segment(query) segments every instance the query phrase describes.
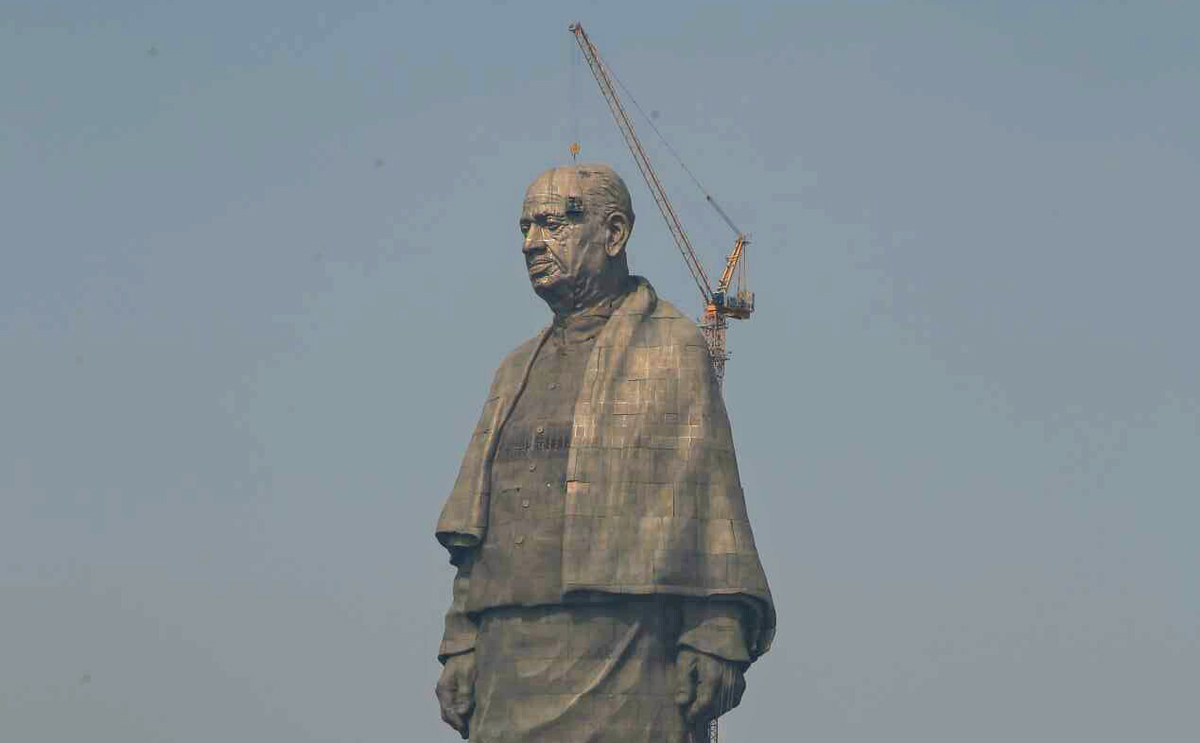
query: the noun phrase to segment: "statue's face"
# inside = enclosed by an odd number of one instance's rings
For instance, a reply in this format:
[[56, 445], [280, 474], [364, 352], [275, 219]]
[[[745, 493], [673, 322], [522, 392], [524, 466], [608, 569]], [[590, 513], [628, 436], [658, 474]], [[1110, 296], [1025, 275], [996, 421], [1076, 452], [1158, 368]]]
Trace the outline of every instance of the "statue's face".
[[565, 168], [546, 171], [527, 190], [520, 220], [520, 228], [524, 238], [522, 250], [533, 290], [547, 300], [557, 296], [568, 297], [575, 287], [605, 269], [605, 230], [600, 216], [585, 203], [578, 176], [574, 170]]

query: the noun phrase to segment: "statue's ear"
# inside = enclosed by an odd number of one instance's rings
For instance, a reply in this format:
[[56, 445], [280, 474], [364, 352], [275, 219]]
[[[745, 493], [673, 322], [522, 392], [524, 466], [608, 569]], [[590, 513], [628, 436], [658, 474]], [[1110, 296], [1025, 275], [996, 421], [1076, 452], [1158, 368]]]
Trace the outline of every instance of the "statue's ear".
[[627, 216], [620, 212], [615, 211], [605, 220], [606, 240], [605, 247], [606, 253], [610, 259], [617, 258], [624, 250], [631, 233], [631, 225]]

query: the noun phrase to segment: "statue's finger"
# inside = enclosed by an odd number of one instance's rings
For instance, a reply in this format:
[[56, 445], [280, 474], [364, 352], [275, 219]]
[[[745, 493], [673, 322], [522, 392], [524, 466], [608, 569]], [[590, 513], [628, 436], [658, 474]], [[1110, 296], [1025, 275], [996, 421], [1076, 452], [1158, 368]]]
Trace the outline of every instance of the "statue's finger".
[[465, 725], [464, 717], [456, 709], [456, 685], [440, 681], [435, 688], [435, 694], [438, 700], [443, 721], [461, 733]]
[[692, 723], [716, 717], [716, 712], [712, 709], [716, 690], [712, 679], [700, 674], [695, 685], [695, 695], [694, 700], [687, 711], [687, 722]]
[[691, 704], [695, 698], [695, 690], [697, 674], [697, 659], [694, 653], [686, 652], [680, 654], [676, 668], [676, 688], [675, 699], [678, 705], [685, 707]]
[[473, 695], [468, 693], [461, 693], [455, 696], [453, 706], [454, 711], [464, 718], [468, 717], [474, 708], [474, 702]]
[[453, 709], [447, 706], [442, 706], [441, 711], [442, 720], [462, 735], [465, 728], [465, 723], [461, 715], [457, 714]]
[[747, 686], [747, 683], [743, 674], [739, 673], [737, 676], [734, 688], [732, 707], [731, 708], [737, 707], [741, 701]]
[[450, 706], [453, 698], [453, 694], [451, 689], [446, 684], [439, 682], [435, 687], [435, 696], [441, 707], [446, 708]]

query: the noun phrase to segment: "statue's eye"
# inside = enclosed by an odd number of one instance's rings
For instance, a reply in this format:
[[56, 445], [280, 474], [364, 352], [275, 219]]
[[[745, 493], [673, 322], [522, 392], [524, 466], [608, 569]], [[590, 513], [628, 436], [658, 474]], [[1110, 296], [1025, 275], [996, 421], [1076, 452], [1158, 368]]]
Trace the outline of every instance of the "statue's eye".
[[519, 224], [519, 229], [521, 234], [526, 235], [530, 228], [530, 222], [522, 220]]

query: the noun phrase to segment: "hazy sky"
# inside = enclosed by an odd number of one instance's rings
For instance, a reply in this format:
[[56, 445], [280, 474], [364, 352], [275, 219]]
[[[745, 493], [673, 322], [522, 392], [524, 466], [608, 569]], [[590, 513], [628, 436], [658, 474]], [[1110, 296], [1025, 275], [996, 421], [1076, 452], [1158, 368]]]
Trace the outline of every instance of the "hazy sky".
[[[759, 312], [731, 329], [727, 394], [751, 516], [780, 615], [776, 647], [752, 669], [744, 705], [724, 720], [723, 740], [949, 743], [1192, 741], [1200, 728], [1200, 371], [1197, 210], [1200, 187], [1200, 6], [1186, 2], [626, 3], [0, 2], [0, 741], [137, 743], [454, 741], [433, 700], [436, 647], [453, 574], [431, 531], [499, 358], [548, 320], [524, 275], [517, 224], [523, 189], [541, 169], [564, 162], [577, 130], [585, 159], [613, 163], [634, 190], [633, 268], [685, 311], [700, 312], [697, 294], [566, 27], [578, 19], [663, 132], [753, 241], [747, 258]], [[640, 130], [705, 261], [715, 270], [733, 238], [643, 122]]]

